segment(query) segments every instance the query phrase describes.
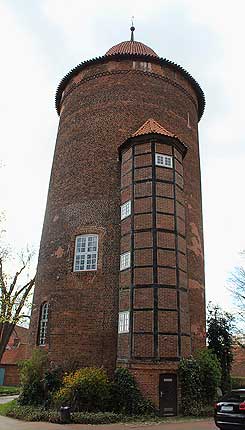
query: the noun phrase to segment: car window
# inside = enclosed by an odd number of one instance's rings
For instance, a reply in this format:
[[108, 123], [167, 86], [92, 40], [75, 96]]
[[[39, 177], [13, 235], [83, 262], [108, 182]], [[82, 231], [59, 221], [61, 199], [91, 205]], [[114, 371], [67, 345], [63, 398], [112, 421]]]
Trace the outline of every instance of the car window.
[[231, 401], [244, 402], [245, 400], [245, 393], [232, 391], [231, 393], [227, 394], [226, 395], [222, 397], [221, 401]]

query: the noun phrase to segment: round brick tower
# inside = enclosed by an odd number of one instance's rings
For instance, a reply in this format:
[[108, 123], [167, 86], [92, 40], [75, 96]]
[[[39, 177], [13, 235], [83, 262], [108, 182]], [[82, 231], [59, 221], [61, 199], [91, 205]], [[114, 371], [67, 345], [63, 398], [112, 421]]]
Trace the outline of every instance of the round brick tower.
[[[180, 358], [205, 345], [205, 312], [203, 243], [198, 128], [198, 122], [204, 110], [204, 95], [197, 82], [181, 67], [159, 56], [143, 43], [133, 41], [133, 27], [131, 41], [121, 43], [111, 48], [104, 56], [81, 63], [64, 77], [57, 90], [56, 105], [60, 120], [52, 170], [40, 249], [30, 332], [32, 344], [46, 348], [52, 361], [58, 364], [75, 361], [82, 366], [103, 366], [111, 373], [117, 364], [126, 366], [133, 372], [143, 392], [157, 404], [164, 415], [176, 414], [177, 370]], [[163, 399], [163, 392], [169, 392], [168, 400]]]

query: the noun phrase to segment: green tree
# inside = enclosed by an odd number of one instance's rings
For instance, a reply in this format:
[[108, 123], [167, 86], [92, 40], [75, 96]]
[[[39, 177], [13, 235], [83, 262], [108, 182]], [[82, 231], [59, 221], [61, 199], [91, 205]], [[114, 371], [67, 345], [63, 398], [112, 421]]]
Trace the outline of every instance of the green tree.
[[208, 347], [210, 349], [215, 353], [219, 361], [221, 368], [221, 387], [223, 392], [228, 391], [231, 387], [231, 382], [230, 373], [233, 359], [232, 348], [232, 333], [234, 322], [234, 317], [229, 313], [221, 309], [219, 306], [215, 305], [209, 304], [208, 311], [207, 325], [208, 325], [207, 331]]

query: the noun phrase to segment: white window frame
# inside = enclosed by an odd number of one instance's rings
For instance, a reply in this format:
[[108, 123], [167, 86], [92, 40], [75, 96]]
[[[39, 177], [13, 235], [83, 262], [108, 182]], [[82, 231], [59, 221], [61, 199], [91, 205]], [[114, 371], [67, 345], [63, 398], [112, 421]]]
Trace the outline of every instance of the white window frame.
[[131, 215], [131, 200], [129, 200], [122, 205], [121, 206], [121, 220], [122, 220], [126, 218]]
[[48, 320], [49, 304], [48, 302], [44, 302], [41, 306], [40, 317], [39, 326], [38, 345], [41, 346], [45, 346], [46, 344], [47, 333], [48, 325]]
[[124, 333], [129, 333], [129, 311], [121, 311], [120, 313], [119, 311], [118, 324], [118, 332], [119, 334]]
[[158, 166], [170, 168], [173, 168], [173, 157], [171, 156], [159, 153], [156, 153], [155, 156], [155, 164]]
[[74, 264], [73, 268], [74, 272], [91, 271], [97, 271], [98, 251], [98, 235], [92, 234], [88, 234], [86, 235], [80, 235], [76, 237], [75, 245]]
[[120, 271], [125, 270], [129, 268], [130, 268], [131, 264], [131, 256], [130, 252], [126, 252], [120, 255]]

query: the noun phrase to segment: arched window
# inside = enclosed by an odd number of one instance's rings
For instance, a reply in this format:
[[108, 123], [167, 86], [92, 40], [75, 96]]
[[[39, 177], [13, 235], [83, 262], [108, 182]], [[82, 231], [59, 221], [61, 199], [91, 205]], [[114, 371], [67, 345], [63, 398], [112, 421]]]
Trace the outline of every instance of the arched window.
[[45, 345], [46, 343], [47, 334], [48, 320], [48, 314], [49, 304], [46, 302], [41, 305], [40, 315], [39, 328], [38, 344], [41, 345]]

